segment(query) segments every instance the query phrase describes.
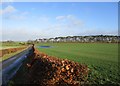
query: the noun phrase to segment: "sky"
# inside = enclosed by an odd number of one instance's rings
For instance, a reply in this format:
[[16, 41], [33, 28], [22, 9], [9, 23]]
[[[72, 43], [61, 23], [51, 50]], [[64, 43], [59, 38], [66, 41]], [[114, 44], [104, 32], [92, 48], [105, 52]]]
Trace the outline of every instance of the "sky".
[[2, 35], [2, 39], [3, 41], [7, 40], [20, 41], [34, 40], [40, 38], [47, 38], [63, 36], [75, 36], [94, 35], [118, 35], [118, 3], [116, 2], [15, 2], [7, 3], [8, 2], [0, 4], [1, 6], [2, 4], [2, 8], [0, 8], [0, 17], [2, 24], [0, 24], [0, 26], [2, 26]]

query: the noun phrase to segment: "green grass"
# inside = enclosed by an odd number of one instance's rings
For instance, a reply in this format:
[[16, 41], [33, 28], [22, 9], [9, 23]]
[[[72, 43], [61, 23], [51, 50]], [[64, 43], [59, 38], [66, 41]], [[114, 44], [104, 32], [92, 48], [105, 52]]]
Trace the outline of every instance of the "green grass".
[[0, 51], [1, 49], [14, 48], [18, 47], [23, 46], [19, 44], [19, 42], [7, 43], [1, 43], [0, 41]]
[[[8, 43], [4, 43], [0, 42], [0, 50], [4, 49], [13, 48], [23, 47], [25, 45], [20, 45], [19, 42]], [[1, 59], [0, 57], [0, 62], [5, 60], [21, 52], [22, 51], [24, 50], [19, 50], [21, 51], [17, 51], [17, 52], [4, 55]]]
[[[38, 45], [37, 44], [38, 49], [42, 52], [44, 52], [49, 55], [51, 56], [55, 56], [61, 58], [72, 60], [76, 62], [87, 64], [90, 69], [92, 72], [89, 73], [89, 78], [88, 78], [91, 83], [103, 84], [108, 83], [106, 84], [111, 83], [116, 84], [120, 83], [119, 80], [120, 74], [118, 70], [118, 67], [120, 68], [120, 66], [118, 66], [118, 49], [118, 44], [114, 44], [100, 43], [46, 43], [42, 44], [42, 43]], [[38, 47], [42, 45], [46, 45], [53, 46], [52, 48], [40, 48]]]
[[1, 48], [0, 46], [0, 50], [3, 49], [14, 48], [21, 47], [19, 46], [2, 46]]
[[0, 62], [6, 60], [11, 57], [14, 56], [19, 53], [23, 51], [24, 50], [26, 49], [21, 49], [23, 50], [20, 50], [16, 52], [4, 55], [1, 59], [0, 57]]

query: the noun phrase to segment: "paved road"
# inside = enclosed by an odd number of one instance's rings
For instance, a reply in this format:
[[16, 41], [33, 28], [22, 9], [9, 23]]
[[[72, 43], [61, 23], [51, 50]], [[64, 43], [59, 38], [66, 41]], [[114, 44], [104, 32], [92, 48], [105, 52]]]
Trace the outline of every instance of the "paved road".
[[2, 68], [0, 70], [0, 84], [3, 83], [1, 84], [6, 84], [9, 80], [10, 79], [14, 76], [22, 64], [22, 63], [27, 57], [30, 53], [31, 48], [29, 48], [16, 55], [6, 60], [1, 63], [0, 62], [0, 67], [2, 64]]

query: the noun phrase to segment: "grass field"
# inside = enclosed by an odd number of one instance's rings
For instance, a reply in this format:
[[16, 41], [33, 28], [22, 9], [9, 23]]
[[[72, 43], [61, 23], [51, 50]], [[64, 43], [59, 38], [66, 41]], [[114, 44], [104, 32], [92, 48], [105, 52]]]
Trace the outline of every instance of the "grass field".
[[[0, 50], [4, 49], [13, 48], [24, 47], [18, 43], [20, 42], [7, 43], [1, 43], [0, 41]], [[4, 55], [1, 59], [0, 57], [0, 62], [5, 60], [21, 52], [22, 51], [24, 50], [19, 50], [19, 51], [12, 53]]]
[[[92, 83], [102, 84], [106, 84], [111, 83], [116, 84], [120, 83], [119, 80], [120, 74], [118, 70], [118, 67], [120, 68], [120, 66], [118, 66], [118, 49], [118, 44], [114, 44], [100, 43], [46, 43], [42, 44], [42, 43], [36, 46], [41, 52], [45, 52], [47, 54], [51, 56], [55, 56], [61, 58], [72, 60], [76, 62], [87, 64], [90, 69], [90, 74], [89, 72], [88, 80]], [[40, 46], [47, 46], [45, 45], [49, 46], [53, 46], [50, 48], [40, 48]]]
[[23, 51], [24, 50], [26, 49], [21, 49], [23, 50], [16, 51], [16, 52], [4, 55], [1, 59], [0, 57], [0, 62], [8, 59], [9, 58], [10, 58]]
[[21, 47], [19, 46], [2, 46], [1, 48], [0, 46], [0, 50], [3, 49], [14, 48]]
[[20, 42], [7, 43], [1, 43], [0, 41], [0, 50], [3, 49], [14, 48], [22, 46], [18, 43]]

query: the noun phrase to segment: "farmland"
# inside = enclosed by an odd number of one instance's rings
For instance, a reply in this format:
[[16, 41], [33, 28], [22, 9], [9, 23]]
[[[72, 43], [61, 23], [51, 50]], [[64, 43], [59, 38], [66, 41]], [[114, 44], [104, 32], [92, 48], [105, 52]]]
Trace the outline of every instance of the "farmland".
[[22, 46], [19, 44], [19, 42], [14, 42], [10, 43], [8, 42], [4, 43], [0, 42], [0, 50], [3, 49], [14, 48]]
[[[40, 51], [45, 53], [51, 56], [57, 56], [55, 57], [66, 59], [73, 60], [73, 61], [85, 64], [87, 64], [90, 70], [89, 77], [88, 75], [88, 80], [93, 84], [107, 84], [109, 83], [116, 84], [120, 83], [119, 80], [120, 73], [118, 71], [119, 66], [118, 65], [118, 44], [114, 44], [100, 43], [41, 43], [36, 46], [39, 50]], [[40, 46], [52, 46], [49, 48], [40, 48]]]
[[[19, 42], [14, 42], [8, 43], [10, 42], [2, 43], [0, 41], [0, 52], [4, 52], [3, 51], [5, 49], [11, 49], [15, 48], [26, 47], [24, 46], [19, 44]], [[5, 60], [21, 52], [22, 50], [23, 52], [23, 49], [21, 50], [7, 54], [6, 53], [3, 57], [2, 55], [2, 59], [0, 59], [0, 62]], [[2, 50], [2, 51], [1, 51], [1, 50]]]

